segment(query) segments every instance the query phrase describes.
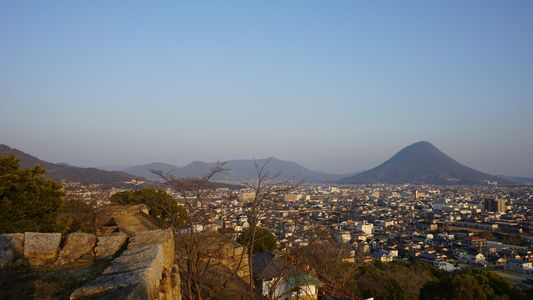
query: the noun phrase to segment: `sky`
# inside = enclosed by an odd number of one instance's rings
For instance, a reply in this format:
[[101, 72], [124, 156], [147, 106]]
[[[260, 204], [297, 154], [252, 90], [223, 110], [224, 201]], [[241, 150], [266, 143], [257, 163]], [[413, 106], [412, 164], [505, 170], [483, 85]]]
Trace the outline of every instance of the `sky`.
[[158, 1], [0, 1], [0, 142], [52, 162], [64, 162], [84, 166], [112, 166], [131, 165], [157, 161], [183, 165], [195, 160], [206, 161], [261, 158], [271, 156], [300, 163], [310, 169], [346, 173], [368, 169], [383, 161], [405, 146], [421, 140], [429, 141], [461, 163], [488, 173], [533, 177], [533, 1], [525, 1]]

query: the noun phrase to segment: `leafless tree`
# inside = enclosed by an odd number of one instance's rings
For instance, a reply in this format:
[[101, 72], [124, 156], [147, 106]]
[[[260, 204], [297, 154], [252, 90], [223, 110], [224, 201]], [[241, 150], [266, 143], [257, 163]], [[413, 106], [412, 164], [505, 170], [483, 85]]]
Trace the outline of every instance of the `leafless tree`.
[[[273, 202], [281, 197], [285, 194], [294, 191], [301, 183], [294, 183], [289, 180], [283, 181], [279, 181], [280, 173], [271, 173], [268, 168], [271, 158], [261, 163], [254, 161], [256, 172], [256, 176], [255, 180], [243, 182], [243, 185], [254, 193], [254, 197], [248, 205], [246, 210], [248, 214], [249, 228], [250, 237], [246, 246], [248, 250], [248, 262], [250, 278], [250, 282], [253, 282], [253, 268], [252, 259], [254, 246], [256, 242], [256, 237], [257, 229], [266, 212], [270, 211]], [[255, 299], [254, 285], [249, 285], [249, 294], [250, 298]]]
[[305, 251], [299, 254], [313, 267], [318, 277], [324, 284], [323, 288], [328, 294], [342, 298], [349, 299], [354, 298], [353, 291], [356, 287], [355, 277], [357, 269], [359, 265], [356, 258], [354, 251], [348, 244], [344, 244], [336, 241], [331, 238], [328, 232], [321, 232], [320, 237], [317, 238], [312, 249], [306, 248], [301, 250]]
[[[186, 208], [189, 215], [187, 228], [180, 227], [180, 220], [172, 219], [175, 235], [177, 239], [177, 253], [180, 258], [181, 266], [180, 274], [186, 288], [183, 294], [190, 299], [204, 299], [211, 298], [232, 288], [232, 285], [239, 284], [238, 277], [246, 277], [242, 270], [248, 260], [246, 251], [231, 239], [210, 229], [213, 220], [209, 217], [215, 216], [210, 201], [214, 191], [212, 180], [214, 176], [227, 171], [225, 164], [219, 162], [202, 177], [194, 177], [176, 178], [172, 175], [158, 170], [151, 171], [162, 178], [167, 186], [171, 188], [177, 195], [177, 201]], [[168, 206], [161, 209], [168, 210]]]
[[[170, 174], [161, 171], [153, 170], [177, 196], [177, 201], [187, 209], [189, 216], [187, 227], [183, 228], [180, 220], [173, 220], [177, 245], [176, 250], [180, 258], [180, 272], [184, 287], [183, 296], [190, 299], [206, 299], [215, 297], [226, 292], [237, 282], [241, 282], [240, 291], [231, 295], [232, 298], [253, 299], [258, 297], [258, 287], [254, 286], [254, 273], [252, 259], [254, 246], [257, 241], [257, 230], [266, 216], [272, 211], [276, 203], [283, 201], [283, 196], [296, 190], [302, 185], [293, 178], [283, 181], [279, 180], [281, 174], [270, 172], [268, 167], [271, 159], [260, 163], [255, 160], [256, 178], [242, 183], [245, 188], [255, 194], [251, 200], [243, 205], [248, 221], [249, 238], [243, 248], [239, 248], [232, 239], [208, 229], [213, 221], [210, 217], [215, 215], [210, 202], [214, 192], [212, 181], [215, 175], [227, 172], [224, 163], [217, 163], [206, 175], [199, 177], [176, 178]], [[326, 239], [323, 234], [327, 234], [325, 227], [318, 223], [311, 228], [297, 228], [306, 233], [308, 245], [295, 248], [293, 241], [275, 253], [279, 258], [281, 264], [272, 283], [272, 288], [266, 298], [274, 300], [291, 296], [287, 294], [277, 294], [273, 292], [277, 285], [285, 284], [288, 277], [293, 276], [299, 277], [309, 271], [309, 264], [316, 269], [314, 274], [328, 284], [336, 283], [341, 290], [352, 274], [346, 262], [346, 251], [336, 252], [331, 250], [332, 244], [326, 249], [319, 249], [326, 244], [320, 244]], [[314, 259], [322, 255], [327, 255], [329, 266], [321, 265]], [[231, 199], [229, 194], [225, 200]], [[246, 275], [242, 268], [247, 270]], [[332, 269], [336, 268], [337, 273]]]
[[[351, 294], [344, 289], [352, 283], [356, 267], [355, 262], [350, 262], [351, 254], [350, 249], [344, 245], [334, 244], [331, 240], [329, 233], [321, 222], [316, 222], [307, 228], [296, 227], [299, 236], [306, 236], [306, 246], [296, 246], [296, 241], [289, 241], [288, 245], [276, 252], [278, 267], [277, 273], [270, 283], [269, 293], [265, 297], [272, 300], [290, 297], [294, 292], [303, 297], [310, 296], [306, 290], [295, 291], [290, 289], [280, 294], [275, 292], [278, 287], [286, 283], [287, 279], [291, 277], [298, 281], [311, 271], [324, 282], [333, 294], [350, 298]], [[256, 172], [256, 179], [242, 184], [254, 193], [254, 197], [247, 208], [250, 236], [247, 246], [249, 257], [250, 276], [253, 276], [252, 251], [256, 242], [256, 232], [266, 214], [272, 212], [273, 204], [277, 201], [283, 201], [283, 196], [296, 190], [302, 186], [302, 182], [293, 177], [288, 180], [280, 181], [280, 173], [271, 173], [268, 168], [270, 159], [262, 163], [255, 162]], [[250, 286], [250, 298], [255, 298], [254, 287]]]

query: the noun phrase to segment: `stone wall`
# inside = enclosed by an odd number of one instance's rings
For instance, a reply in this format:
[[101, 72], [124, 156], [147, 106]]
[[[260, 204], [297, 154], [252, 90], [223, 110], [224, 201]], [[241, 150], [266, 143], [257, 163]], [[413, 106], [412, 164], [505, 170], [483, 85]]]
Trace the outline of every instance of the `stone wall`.
[[[98, 215], [98, 235], [87, 233], [72, 233], [66, 236], [63, 242], [61, 233], [39, 233], [35, 232], [0, 234], [0, 268], [10, 264], [28, 264], [33, 268], [38, 268], [54, 266], [60, 267], [74, 263], [79, 260], [112, 259], [109, 266], [94, 280], [85, 283], [71, 294], [70, 299], [139, 299], [160, 300], [181, 299], [179, 269], [175, 263], [174, 238], [172, 230], [145, 230], [151, 227], [137, 221], [138, 210], [147, 213], [145, 205], [135, 206], [115, 206], [107, 207]], [[117, 218], [132, 217], [131, 222], [123, 222], [123, 226], [116, 226]], [[110, 232], [118, 229], [125, 232]]]
[[110, 266], [104, 270], [101, 276], [79, 288], [71, 294], [71, 299], [170, 299], [180, 299], [180, 282], [178, 268], [174, 263], [174, 242], [172, 230], [154, 230], [140, 232], [129, 238], [127, 249], [119, 256], [112, 261]]
[[99, 253], [95, 250], [102, 249], [106, 249], [105, 255], [102, 255], [98, 258], [103, 258], [112, 256], [120, 249], [127, 239], [126, 235], [122, 233], [117, 233], [105, 235], [97, 238], [96, 235], [88, 233], [72, 233], [66, 236], [65, 241], [61, 245], [61, 233], [48, 233], [27, 232], [23, 233], [0, 234], [0, 268], [8, 264], [28, 264], [34, 268], [49, 266], [61, 266], [70, 264], [80, 259], [85, 258], [93, 259]]
[[113, 205], [105, 206], [100, 208], [97, 214], [95, 226], [96, 226], [98, 235], [102, 234], [116, 231], [120, 230], [117, 225], [117, 218], [137, 215], [140, 210], [148, 215], [148, 208], [142, 204], [138, 205]]

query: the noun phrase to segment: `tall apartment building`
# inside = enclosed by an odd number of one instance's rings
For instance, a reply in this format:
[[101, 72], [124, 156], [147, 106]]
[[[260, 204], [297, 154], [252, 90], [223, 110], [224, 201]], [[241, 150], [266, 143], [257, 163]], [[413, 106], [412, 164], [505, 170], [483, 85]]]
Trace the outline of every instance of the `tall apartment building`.
[[505, 204], [505, 200], [497, 197], [495, 198], [490, 198], [484, 199], [483, 205], [486, 212], [487, 211], [492, 212], [501, 213], [505, 212], [506, 208]]

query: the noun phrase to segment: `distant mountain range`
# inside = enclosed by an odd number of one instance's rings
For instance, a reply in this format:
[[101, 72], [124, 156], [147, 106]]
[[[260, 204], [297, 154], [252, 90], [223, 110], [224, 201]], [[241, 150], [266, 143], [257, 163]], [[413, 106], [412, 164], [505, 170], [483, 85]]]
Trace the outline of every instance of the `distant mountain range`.
[[497, 177], [501, 178], [512, 184], [517, 185], [533, 185], [533, 178], [521, 177], [513, 176], [497, 175]]
[[[271, 158], [267, 168], [270, 173], [275, 174], [279, 173], [278, 180], [289, 180], [298, 182], [321, 183], [366, 184], [374, 184], [378, 183], [395, 184], [410, 183], [419, 184], [454, 185], [483, 185], [493, 181], [499, 184], [522, 185], [533, 185], [533, 178], [502, 176], [495, 176], [478, 171], [461, 164], [442, 152], [430, 143], [423, 141], [408, 146], [380, 165], [368, 171], [346, 175], [332, 174], [310, 170], [294, 162]], [[133, 180], [137, 178], [147, 179], [149, 184], [153, 184], [159, 177], [149, 171], [155, 169], [170, 173], [177, 178], [203, 176], [217, 163], [196, 161], [184, 166], [180, 167], [165, 163], [152, 163], [130, 167], [120, 171], [106, 171], [94, 168], [83, 168], [61, 163], [50, 163], [16, 149], [1, 144], [0, 149], [0, 155], [15, 154], [21, 161], [21, 167], [31, 167], [38, 164], [46, 169], [46, 175], [59, 180], [80, 182], [86, 184], [99, 184], [111, 186], [123, 186], [124, 182]], [[248, 180], [253, 180], [257, 177], [255, 164], [261, 165], [265, 163], [266, 159], [257, 160], [229, 160], [225, 166], [228, 171], [213, 178], [216, 182], [236, 183]]]
[[486, 184], [490, 182], [496, 182], [500, 184], [506, 184], [513, 183], [509, 180], [504, 178], [491, 175], [478, 171], [463, 165], [450, 157], [428, 142], [422, 141], [413, 144], [402, 149], [392, 157], [380, 165], [370, 170], [342, 179], [341, 183], [358, 184], [372, 184], [376, 183], [397, 184], [407, 183], [422, 184], [450, 185], [454, 184], [467, 185], [471, 185]]
[[158, 180], [162, 178], [152, 173], [150, 170], [160, 170], [166, 173], [174, 173], [180, 167], [165, 163], [156, 162], [135, 166], [129, 167], [121, 170], [121, 171], [134, 176], [154, 180]]
[[[124, 182], [139, 179], [158, 180], [158, 176], [149, 171], [153, 169], [161, 170], [173, 174], [177, 179], [188, 176], [196, 177], [205, 175], [217, 163], [210, 163], [195, 161], [183, 167], [179, 167], [164, 163], [151, 163], [127, 168], [121, 171], [109, 171], [93, 168], [84, 168], [62, 163], [51, 163], [40, 159], [17, 149], [1, 144], [0, 149], [0, 156], [14, 154], [20, 159], [22, 167], [27, 168], [37, 164], [46, 169], [46, 175], [54, 179], [87, 184], [100, 184], [112, 186], [121, 186]], [[312, 171], [296, 163], [272, 158], [268, 165], [267, 169], [271, 174], [280, 173], [278, 180], [290, 180], [306, 182], [334, 182], [346, 176]], [[213, 181], [235, 183], [256, 178], [255, 160], [231, 160], [226, 163], [225, 167], [228, 171], [213, 177]], [[261, 165], [265, 163], [267, 159], [259, 159], [256, 164]], [[232, 187], [234, 186], [216, 183], [216, 186]]]
[[[280, 160], [276, 158], [271, 158], [266, 169], [272, 174], [279, 174], [278, 180], [286, 180], [321, 183], [326, 182], [335, 182], [348, 175], [330, 174], [310, 170], [294, 162]], [[163, 163], [152, 163], [131, 167], [122, 171], [133, 175], [155, 180], [160, 178], [149, 171], [152, 169], [157, 169], [171, 174], [177, 178], [180, 178], [188, 176], [192, 177], [203, 176], [212, 168], [217, 164], [213, 162], [209, 163], [200, 161], [195, 161], [185, 166], [181, 167]], [[217, 181], [226, 182], [241, 182], [245, 180], [252, 180], [257, 177], [256, 164], [260, 166], [264, 164], [267, 159], [259, 159], [257, 160], [233, 160], [227, 161], [225, 167], [229, 171], [216, 175], [213, 179]]]
[[46, 170], [46, 175], [54, 179], [75, 182], [79, 182], [85, 184], [100, 184], [104, 185], [117, 186], [121, 185], [125, 182], [136, 178], [135, 176], [119, 171], [105, 171], [94, 168], [83, 168], [61, 163], [52, 163], [38, 159], [38, 158], [16, 149], [0, 144], [0, 156], [14, 154], [19, 158], [21, 166], [25, 168], [33, 167], [34, 165], [38, 164]]

